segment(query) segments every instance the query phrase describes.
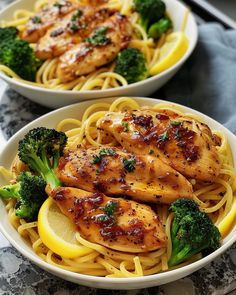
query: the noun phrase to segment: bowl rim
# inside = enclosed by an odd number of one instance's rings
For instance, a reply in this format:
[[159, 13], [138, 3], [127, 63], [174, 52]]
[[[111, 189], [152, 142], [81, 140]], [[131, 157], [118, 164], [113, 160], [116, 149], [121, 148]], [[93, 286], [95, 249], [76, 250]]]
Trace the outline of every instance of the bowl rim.
[[[105, 94], [103, 95], [109, 94], [110, 96], [115, 95], [117, 90], [127, 90], [135, 88], [139, 86], [143, 86], [147, 83], [154, 81], [165, 76], [169, 74], [176, 69], [188, 59], [194, 50], [196, 46], [198, 38], [198, 29], [196, 21], [191, 11], [190, 10], [188, 16], [191, 20], [193, 24], [192, 41], [186, 53], [182, 56], [180, 60], [169, 68], [162, 72], [153, 76], [149, 77], [144, 80], [123, 86], [101, 90], [74, 90], [76, 91], [68, 90], [57, 90], [31, 85], [24, 82], [24, 80], [18, 80], [7, 76], [4, 72], [0, 71], [0, 77], [8, 83], [10, 84], [14, 84], [21, 87], [31, 90], [35, 90], [40, 91], [44, 93], [58, 93], [68, 95], [69, 93], [76, 94], [84, 95], [91, 94], [98, 95]], [[17, 5], [25, 0], [18, 0], [8, 5], [4, 9], [0, 11], [0, 16], [5, 13], [10, 9], [16, 5]], [[170, 0], [183, 9], [189, 10], [187, 6], [181, 2], [177, 0]]]
[[[24, 256], [28, 258], [28, 259], [42, 268], [52, 273], [64, 278], [72, 278], [79, 283], [85, 282], [85, 284], [98, 283], [106, 284], [112, 283], [114, 287], [120, 284], [135, 283], [142, 283], [147, 284], [153, 282], [153, 280], [160, 281], [168, 278], [172, 276], [174, 278], [176, 274], [179, 277], [184, 277], [202, 267], [226, 251], [236, 240], [236, 235], [233, 236], [212, 253], [190, 264], [177, 269], [141, 277], [121, 278], [110, 278], [86, 275], [65, 270], [50, 264], [44, 261], [35, 253], [28, 252], [19, 245], [4, 228], [4, 222], [0, 220], [0, 230], [12, 245]], [[81, 102], [67, 106], [61, 108], [50, 112], [36, 119], [19, 130], [7, 143], [0, 154], [0, 158], [6, 149], [15, 141], [19, 141], [20, 137], [33, 125], [40, 126], [40, 121], [49, 117], [53, 118], [54, 114], [66, 112], [73, 108], [80, 108], [81, 106], [87, 107], [92, 104], [100, 101], [100, 98], [87, 101]], [[146, 100], [147, 104], [155, 101], [157, 103], [168, 103], [182, 108], [184, 112], [200, 115], [204, 122], [208, 124], [213, 124], [218, 126], [219, 130], [222, 130], [227, 135], [228, 139], [236, 141], [236, 136], [229, 130], [220, 123], [208, 116], [189, 107], [180, 104], [154, 98], [138, 97], [131, 97], [135, 100], [140, 101]], [[104, 98], [104, 102], [110, 102], [116, 99], [117, 97]], [[235, 227], [228, 235], [234, 233], [236, 229]], [[24, 243], [23, 239], [21, 243]], [[232, 144], [231, 147], [233, 149]], [[173, 279], [172, 281], [177, 279]]]

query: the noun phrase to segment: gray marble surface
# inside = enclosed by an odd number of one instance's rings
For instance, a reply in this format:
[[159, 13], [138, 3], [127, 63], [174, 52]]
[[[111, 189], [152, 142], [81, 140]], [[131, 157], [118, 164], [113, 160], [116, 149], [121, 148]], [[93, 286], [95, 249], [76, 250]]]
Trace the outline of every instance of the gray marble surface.
[[[62, 280], [47, 273], [31, 263], [12, 247], [9, 244], [1, 234], [0, 237], [0, 295], [36, 295], [63, 295], [76, 294], [80, 295], [85, 294], [98, 295], [102, 294], [123, 295], [174, 295], [178, 294], [183, 295], [220, 295], [227, 294], [236, 287], [236, 243], [223, 255], [206, 267], [186, 278], [163, 286], [141, 290], [125, 291], [111, 291], [88, 288], [76, 285]], [[8, 89], [4, 83], [0, 80], [0, 140], [2, 135], [5, 139], [9, 139], [14, 133], [26, 124], [36, 118], [46, 113], [50, 110], [31, 102], [13, 91]], [[0, 0], [0, 9], [8, 3], [12, 2], [12, 0]]]

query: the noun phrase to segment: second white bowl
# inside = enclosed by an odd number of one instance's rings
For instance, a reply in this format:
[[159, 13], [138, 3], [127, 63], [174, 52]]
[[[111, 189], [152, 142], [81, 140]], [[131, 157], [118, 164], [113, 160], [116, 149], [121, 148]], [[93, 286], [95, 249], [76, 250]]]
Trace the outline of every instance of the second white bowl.
[[[48, 107], [55, 108], [94, 98], [98, 98], [116, 96], [132, 96], [136, 95], [143, 96], [147, 96], [154, 92], [164, 85], [180, 68], [189, 57], [195, 48], [198, 34], [196, 22], [192, 14], [190, 12], [186, 25], [185, 33], [189, 41], [189, 48], [182, 58], [174, 65], [165, 71], [159, 74], [142, 81], [122, 87], [104, 90], [80, 91], [67, 91], [44, 89], [34, 86], [28, 85], [23, 82], [15, 80], [0, 72], [0, 77], [9, 84], [10, 87], [22, 95], [37, 103]], [[170, 15], [174, 25], [174, 31], [180, 31], [183, 20], [187, 9], [183, 4], [176, 0], [164, 0], [167, 6], [167, 10]], [[18, 0], [9, 6], [0, 13], [0, 20], [8, 21], [12, 20], [14, 11], [18, 9], [24, 9], [33, 10], [34, 1], [30, 0]]]

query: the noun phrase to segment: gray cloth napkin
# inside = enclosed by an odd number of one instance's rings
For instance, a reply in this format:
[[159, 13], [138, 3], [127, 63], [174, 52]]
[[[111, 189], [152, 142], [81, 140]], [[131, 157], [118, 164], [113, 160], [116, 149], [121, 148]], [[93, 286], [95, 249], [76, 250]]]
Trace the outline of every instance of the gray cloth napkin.
[[228, 31], [218, 24], [205, 24], [199, 27], [199, 40], [196, 49], [190, 58], [178, 73], [164, 88], [166, 99], [171, 101], [186, 105], [202, 112], [212, 117], [222, 123], [236, 134], [236, 31]]

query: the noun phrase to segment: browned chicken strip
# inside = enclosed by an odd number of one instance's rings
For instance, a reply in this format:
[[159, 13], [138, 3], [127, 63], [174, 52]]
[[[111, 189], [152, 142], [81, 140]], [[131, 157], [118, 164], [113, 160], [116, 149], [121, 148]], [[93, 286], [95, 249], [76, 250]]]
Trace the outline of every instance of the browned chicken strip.
[[55, 22], [59, 20], [62, 17], [74, 10], [78, 5], [78, 1], [76, 0], [60, 0], [56, 1], [50, 1], [49, 4], [36, 14], [32, 17], [30, 19], [26, 25], [24, 30], [20, 33], [20, 38], [27, 41], [31, 43], [35, 43], [43, 36], [44, 36], [48, 29], [55, 24]]
[[114, 60], [120, 51], [122, 49], [128, 46], [131, 37], [132, 27], [127, 17], [120, 14], [116, 13], [100, 26], [96, 28], [90, 36], [84, 42], [74, 46], [73, 48], [61, 56], [57, 70], [57, 77], [63, 82], [67, 82], [72, 80], [81, 75], [89, 74], [98, 68]]
[[[97, 126], [102, 129], [111, 133], [124, 148], [137, 154], [145, 154], [152, 153], [152, 155], [158, 157], [164, 162], [172, 167], [185, 176], [191, 178], [203, 181], [212, 182], [219, 174], [221, 165], [212, 133], [208, 126], [196, 120], [179, 116], [177, 113], [168, 111], [156, 112], [150, 109], [144, 109], [135, 111], [128, 111], [124, 113], [109, 113], [98, 121]], [[129, 127], [124, 128], [124, 124]]]
[[61, 55], [65, 52], [70, 49], [75, 45], [83, 41], [97, 26], [105, 21], [110, 16], [116, 11], [105, 8], [95, 8], [91, 6], [80, 6], [75, 10], [65, 16], [65, 17], [58, 20], [55, 25], [52, 26], [42, 38], [38, 41], [35, 52], [38, 58], [43, 59], [49, 59]]
[[76, 188], [60, 187], [50, 193], [63, 213], [70, 218], [72, 222], [76, 224], [79, 232], [83, 237], [90, 241], [107, 247], [116, 250], [127, 252], [136, 253], [152, 251], [166, 246], [167, 239], [160, 221], [158, 217], [150, 207], [146, 205], [142, 205], [136, 202], [127, 200], [110, 198], [101, 193], [90, 193]]
[[117, 148], [113, 148], [93, 147], [95, 148], [81, 149], [70, 153], [65, 157], [61, 158], [57, 171], [58, 178], [67, 186], [77, 187], [92, 192], [102, 192], [111, 195], [127, 195], [138, 201], [145, 202], [162, 203], [169, 204], [179, 198], [192, 198], [193, 194], [192, 185], [182, 175], [159, 159], [148, 155], [136, 155], [122, 151]]

